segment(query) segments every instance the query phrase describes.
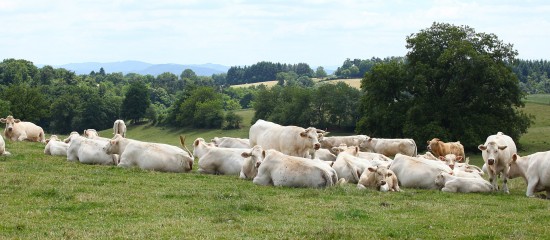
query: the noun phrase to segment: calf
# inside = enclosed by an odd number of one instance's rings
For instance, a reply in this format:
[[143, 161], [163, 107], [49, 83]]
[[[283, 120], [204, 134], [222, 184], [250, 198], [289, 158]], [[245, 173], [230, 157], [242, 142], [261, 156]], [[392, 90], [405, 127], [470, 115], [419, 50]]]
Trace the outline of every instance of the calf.
[[208, 174], [233, 175], [240, 175], [244, 160], [241, 155], [243, 152], [251, 150], [248, 148], [223, 148], [210, 145], [212, 144], [207, 144], [203, 138], [198, 138], [194, 141], [193, 148], [194, 146], [193, 155], [198, 157], [198, 166], [199, 164], [198, 172]]
[[44, 149], [44, 154], [48, 155], [57, 156], [67, 156], [67, 152], [69, 145], [69, 144], [62, 141], [56, 136], [58, 135], [51, 135], [49, 139], [46, 140], [47, 143]]
[[258, 167], [260, 166], [262, 159], [262, 154], [263, 150], [261, 146], [257, 145], [255, 145], [252, 149], [248, 151], [242, 152], [241, 156], [244, 158], [244, 161], [241, 169], [240, 176], [241, 179], [254, 179], [256, 176], [258, 172]]
[[186, 147], [184, 143], [185, 139], [180, 136], [180, 144], [186, 149], [184, 150], [178, 147], [166, 144], [146, 142], [124, 138], [119, 134], [117, 134], [104, 146], [103, 151], [109, 154], [120, 154], [120, 161], [117, 166], [126, 168], [136, 166], [145, 170], [151, 170], [165, 172], [191, 172], [194, 158], [190, 151]]
[[503, 134], [502, 132], [498, 132], [496, 135], [492, 135], [488, 137], [486, 141], [483, 145], [479, 145], [478, 147], [482, 152], [482, 156], [486, 165], [489, 177], [489, 181], [493, 184], [493, 189], [498, 191], [497, 179], [498, 174], [502, 174], [503, 184], [502, 190], [508, 194], [509, 192], [507, 185], [507, 176], [509, 168], [509, 164], [512, 160], [512, 156], [517, 153], [517, 149], [515, 144], [512, 138], [508, 136]]
[[45, 135], [43, 129], [35, 124], [31, 122], [26, 122], [18, 120], [20, 119], [16, 119], [10, 115], [5, 118], [0, 118], [0, 122], [5, 123], [6, 125], [4, 131], [4, 135], [8, 140], [15, 141], [23, 141], [25, 140], [45, 143]]
[[435, 184], [442, 190], [440, 191], [449, 192], [460, 192], [464, 193], [481, 192], [489, 192], [493, 191], [493, 186], [487, 181], [483, 179], [477, 178], [467, 178], [454, 176], [446, 172], [442, 172], [438, 174], [435, 180]]
[[380, 191], [395, 191], [399, 192], [400, 190], [397, 178], [394, 173], [385, 166], [379, 166], [377, 167], [370, 167], [365, 170], [361, 175], [360, 179], [357, 185], [358, 189], [362, 189], [370, 187], [375, 188]]
[[338, 182], [335, 170], [325, 163], [319, 160], [286, 155], [273, 149], [262, 151], [263, 159], [260, 164], [257, 175], [253, 180], [253, 183], [259, 185], [268, 185], [294, 187], [302, 187], [323, 188], [333, 186]]
[[527, 183], [526, 196], [531, 197], [535, 197], [535, 192], [546, 191], [546, 198], [550, 200], [550, 150], [545, 152], [539, 152], [522, 157], [514, 153], [507, 175], [511, 178], [522, 177]]

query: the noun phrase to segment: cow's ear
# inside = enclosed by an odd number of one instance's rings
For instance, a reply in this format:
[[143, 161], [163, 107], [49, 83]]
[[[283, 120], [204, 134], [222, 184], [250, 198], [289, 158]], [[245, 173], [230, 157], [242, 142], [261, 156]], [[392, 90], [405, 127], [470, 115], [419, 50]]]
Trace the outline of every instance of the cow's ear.
[[247, 158], [251, 156], [252, 155], [247, 152], [244, 152], [240, 155], [244, 158]]
[[300, 134], [301, 137], [307, 137], [307, 130], [302, 132]]
[[198, 146], [200, 141], [198, 140], [200, 139], [196, 139], [194, 142], [194, 145], [195, 147]]
[[456, 161], [461, 162], [462, 162], [463, 158], [462, 156], [457, 156]]
[[358, 146], [355, 146], [355, 149], [354, 149], [357, 154], [359, 151], [360, 151]]
[[392, 172], [388, 172], [387, 175], [389, 177], [393, 175]]
[[370, 167], [367, 169], [371, 172], [375, 172], [377, 170], [375, 168], [371, 167]]
[[519, 157], [519, 155], [515, 153], [514, 153], [512, 157], [513, 162], [514, 161], [518, 161], [517, 160]]
[[488, 148], [484, 145], [479, 145], [478, 148], [479, 150], [484, 151]]
[[446, 160], [444, 156], [439, 156], [439, 160], [443, 161], [447, 161]]
[[505, 146], [498, 146], [498, 149], [503, 150], [507, 148], [506, 144]]
[[19, 119], [14, 119], [14, 122], [17, 123], [21, 122], [21, 120]]
[[370, 137], [366, 140], [369, 142], [371, 142], [373, 138], [370, 138]]
[[262, 153], [262, 158], [265, 158], [266, 154], [265, 150], [263, 150]]
[[6, 119], [2, 118], [0, 118], [0, 122], [5, 123], [6, 123]]

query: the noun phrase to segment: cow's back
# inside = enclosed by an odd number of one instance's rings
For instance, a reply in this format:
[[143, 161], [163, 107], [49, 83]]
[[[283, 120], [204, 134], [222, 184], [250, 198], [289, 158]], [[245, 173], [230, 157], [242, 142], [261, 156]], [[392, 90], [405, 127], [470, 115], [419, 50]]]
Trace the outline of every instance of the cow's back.
[[420, 158], [412, 157], [401, 154], [397, 154], [394, 159], [390, 167], [390, 168], [396, 175], [399, 182], [402, 187], [418, 188], [425, 189], [437, 189], [435, 182], [435, 177], [442, 171], [449, 172], [453, 171], [449, 167], [436, 161], [426, 160]]
[[260, 119], [259, 119], [250, 127], [249, 132], [249, 137], [250, 147], [252, 147], [256, 145], [261, 145], [258, 141], [265, 142], [268, 137], [270, 136], [266, 134], [267, 129], [273, 129], [271, 128], [281, 127], [281, 125], [270, 122]]

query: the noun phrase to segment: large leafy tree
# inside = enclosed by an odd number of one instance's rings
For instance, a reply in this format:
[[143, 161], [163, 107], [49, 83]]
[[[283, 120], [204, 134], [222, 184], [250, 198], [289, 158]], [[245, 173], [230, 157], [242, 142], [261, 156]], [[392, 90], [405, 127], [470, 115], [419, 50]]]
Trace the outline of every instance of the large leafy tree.
[[134, 121], [134, 122], [138, 122], [140, 118], [145, 117], [146, 111], [150, 104], [150, 101], [147, 86], [143, 82], [139, 81], [134, 81], [136, 82], [132, 82], [128, 90], [125, 95], [125, 97], [122, 103], [122, 107], [121, 112], [122, 118], [126, 119], [130, 119]]
[[405, 62], [395, 61], [375, 66], [362, 80], [362, 89], [365, 93], [361, 105], [362, 118], [356, 129], [359, 133], [375, 134], [382, 137], [396, 137], [407, 136], [421, 142], [437, 137], [447, 141], [459, 140], [471, 151], [489, 135], [502, 131], [517, 141], [522, 133], [525, 133], [531, 122], [530, 118], [518, 108], [524, 106], [521, 99], [524, 95], [520, 90], [517, 77], [512, 72], [510, 64], [514, 62], [517, 52], [512, 45], [502, 42], [495, 34], [478, 33], [468, 26], [458, 26], [442, 23], [435, 23], [430, 27], [406, 38], [408, 51]]

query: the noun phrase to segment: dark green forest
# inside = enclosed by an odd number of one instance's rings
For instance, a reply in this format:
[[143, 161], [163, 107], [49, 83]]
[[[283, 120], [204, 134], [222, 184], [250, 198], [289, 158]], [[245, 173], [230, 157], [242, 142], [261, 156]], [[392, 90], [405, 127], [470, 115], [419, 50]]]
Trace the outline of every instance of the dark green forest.
[[[493, 34], [478, 33], [470, 27], [435, 23], [431, 27], [407, 37], [408, 55], [396, 57], [344, 60], [342, 66], [329, 76], [321, 66], [313, 70], [307, 63], [287, 64], [262, 61], [250, 66], [233, 66], [226, 73], [209, 76], [198, 76], [188, 68], [179, 75], [167, 72], [157, 76], [136, 74], [106, 73], [104, 68], [80, 76], [66, 69], [47, 66], [39, 68], [28, 60], [8, 58], [0, 62], [0, 116], [12, 115], [22, 120], [35, 122], [50, 133], [67, 133], [91, 128], [100, 129], [110, 128], [114, 120], [123, 119], [131, 123], [146, 122], [175, 127], [220, 128], [238, 128], [242, 119], [233, 111], [251, 108], [256, 111], [254, 119], [266, 119], [286, 125], [313, 126], [324, 129], [352, 131], [382, 137], [409, 137], [421, 139], [435, 135], [451, 140], [463, 139], [467, 142], [477, 142], [489, 132], [506, 131], [517, 140], [530, 124], [529, 118], [516, 108], [522, 106], [521, 98], [528, 93], [550, 93], [550, 64], [545, 60], [516, 60], [517, 52], [511, 44], [504, 43]], [[324, 82], [329, 79], [342, 79], [362, 78], [362, 89], [355, 89], [344, 83], [335, 84]], [[232, 88], [231, 85], [260, 82], [278, 80], [277, 86], [268, 89], [265, 85], [245, 88]], [[487, 131], [469, 123], [476, 121], [490, 125]]]

